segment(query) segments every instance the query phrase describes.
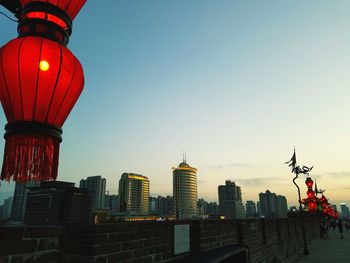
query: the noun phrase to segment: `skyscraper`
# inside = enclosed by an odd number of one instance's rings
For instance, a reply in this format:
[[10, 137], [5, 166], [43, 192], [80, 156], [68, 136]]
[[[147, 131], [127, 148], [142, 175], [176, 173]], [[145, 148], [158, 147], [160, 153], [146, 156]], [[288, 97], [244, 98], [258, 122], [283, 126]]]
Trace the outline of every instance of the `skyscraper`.
[[172, 196], [168, 196], [164, 197], [162, 196], [159, 196], [155, 197], [150, 197], [149, 200], [149, 212], [152, 214], [157, 215], [161, 217], [172, 215], [172, 204], [173, 200]]
[[13, 199], [13, 197], [10, 197], [6, 199], [5, 198], [4, 203], [2, 207], [2, 215], [1, 219], [2, 219], [6, 220], [10, 218], [11, 214]]
[[148, 177], [140, 175], [131, 173], [123, 173], [119, 182], [119, 211], [127, 214], [128, 215], [147, 215], [149, 212], [149, 195], [150, 187]]
[[161, 216], [166, 216], [171, 215], [173, 199], [171, 196], [164, 197], [160, 196], [157, 197], [156, 205], [156, 209], [157, 213]]
[[242, 201], [242, 199], [241, 188], [235, 184], [236, 183], [230, 180], [226, 180], [224, 185], [218, 185], [219, 209], [222, 216], [223, 214], [226, 218], [230, 219], [245, 218], [245, 214], [244, 207]]
[[155, 197], [149, 197], [149, 213], [152, 214], [158, 214], [157, 207], [156, 208], [157, 198]]
[[277, 217], [277, 204], [276, 206], [277, 200], [277, 196], [276, 194], [271, 192], [268, 190], [267, 189], [266, 194], [268, 199], [269, 213], [272, 217]]
[[11, 219], [17, 221], [23, 221], [24, 217], [27, 199], [27, 194], [29, 190], [29, 187], [33, 187], [38, 186], [40, 185], [40, 181], [30, 181], [26, 182], [16, 182], [15, 185], [11, 215]]
[[108, 209], [108, 213], [115, 213], [119, 211], [119, 196], [117, 195], [109, 195], [109, 194], [105, 196], [106, 205], [104, 206]]
[[255, 202], [251, 201], [247, 201], [246, 204], [246, 217], [248, 218], [252, 218], [256, 216], [257, 210], [256, 212], [256, 207]]
[[280, 218], [287, 218], [288, 210], [287, 202], [286, 197], [281, 195], [277, 195], [276, 199], [277, 217]]
[[346, 203], [340, 203], [341, 214], [343, 218], [349, 217], [350, 215], [349, 211], [349, 207], [346, 206]]
[[261, 213], [261, 206], [260, 201], [257, 201], [257, 206], [256, 204], [257, 208], [257, 212], [258, 216], [259, 216], [263, 215]]
[[268, 217], [279, 217], [283, 218], [287, 217], [288, 210], [287, 203], [285, 196], [279, 195], [278, 196], [274, 193], [273, 193], [268, 190], [267, 189], [265, 193], [260, 193], [259, 196], [260, 204], [261, 216]]
[[91, 208], [93, 212], [96, 209], [104, 209], [105, 207], [105, 197], [106, 179], [105, 179], [100, 176], [90, 176], [92, 177], [87, 177], [87, 179], [82, 179], [80, 182], [80, 188], [89, 190], [91, 195]]
[[208, 215], [213, 216], [218, 216], [219, 214], [219, 207], [217, 203], [218, 202], [209, 202], [208, 209]]
[[264, 217], [270, 216], [269, 215], [269, 208], [267, 194], [265, 193], [259, 193], [259, 201], [260, 215]]
[[91, 209], [91, 199], [89, 190], [75, 187], [75, 183], [56, 181], [45, 181], [40, 183], [40, 186], [30, 188], [27, 197], [27, 204], [24, 219], [24, 223], [29, 224], [50, 224], [73, 223], [91, 223], [91, 219], [90, 215]]
[[187, 164], [185, 158], [181, 164], [176, 168], [172, 168], [173, 170], [173, 211], [177, 219], [187, 219], [198, 215], [197, 202], [197, 169]]

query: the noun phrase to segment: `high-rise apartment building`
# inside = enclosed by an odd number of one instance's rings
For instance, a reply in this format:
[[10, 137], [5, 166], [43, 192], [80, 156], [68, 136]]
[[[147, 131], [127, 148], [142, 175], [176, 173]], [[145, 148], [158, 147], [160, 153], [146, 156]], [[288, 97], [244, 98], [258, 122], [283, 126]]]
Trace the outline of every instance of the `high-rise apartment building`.
[[115, 213], [119, 211], [119, 196], [117, 195], [109, 195], [109, 194], [105, 196], [105, 200], [106, 202], [105, 206], [108, 210], [108, 213]]
[[150, 184], [148, 178], [144, 176], [132, 173], [123, 173], [119, 182], [119, 211], [127, 214], [128, 215], [147, 215], [149, 212], [149, 198]]
[[158, 196], [156, 201], [155, 208], [157, 212], [160, 216], [166, 216], [171, 215], [172, 211], [172, 207], [173, 199], [172, 197], [168, 195], [169, 196], [164, 197], [162, 196]]
[[187, 164], [185, 159], [181, 162], [177, 168], [173, 168], [173, 212], [177, 219], [188, 219], [194, 217], [198, 215], [197, 202], [197, 169]]
[[258, 216], [261, 216], [261, 206], [260, 201], [257, 201], [257, 206], [256, 204], [257, 208], [257, 212]]
[[13, 197], [10, 197], [4, 200], [4, 205], [3, 203], [2, 208], [1, 219], [6, 220], [10, 218], [11, 214], [13, 199]]
[[96, 209], [102, 209], [106, 208], [105, 205], [105, 199], [106, 183], [106, 179], [105, 179], [100, 176], [91, 176], [81, 180], [80, 183], [80, 188], [89, 190], [91, 195], [91, 208], [93, 212]]
[[213, 216], [218, 216], [219, 214], [219, 207], [217, 203], [218, 202], [209, 202], [208, 207], [208, 215]]
[[271, 192], [268, 190], [267, 189], [266, 194], [268, 199], [269, 213], [271, 217], [277, 217], [277, 196], [276, 194]]
[[202, 215], [207, 215], [207, 210], [208, 202], [201, 198], [201, 199], [198, 200], [197, 205], [199, 215], [204, 216]]
[[235, 184], [236, 183], [230, 180], [226, 180], [224, 185], [219, 185], [218, 188], [219, 208], [220, 214], [224, 216], [228, 219], [238, 219], [245, 218], [245, 214], [244, 207], [242, 200], [241, 188]]
[[38, 186], [40, 185], [40, 181], [30, 181], [26, 182], [17, 182], [15, 183], [15, 187], [12, 206], [11, 216], [11, 220], [19, 221], [23, 221], [24, 217], [27, 200], [27, 194], [29, 190], [29, 187], [33, 187]]
[[256, 206], [254, 201], [249, 201], [249, 199], [246, 203], [246, 217], [248, 218], [252, 218], [256, 217], [257, 212], [256, 210]]
[[274, 193], [273, 193], [268, 190], [267, 189], [265, 193], [261, 193], [259, 194], [260, 206], [260, 215], [266, 217], [272, 217], [276, 218], [278, 217], [282, 218], [286, 218], [288, 212], [287, 201], [285, 197], [285, 196], [280, 195], [278, 196]]
[[350, 208], [346, 206], [346, 203], [340, 203], [341, 215], [343, 218], [346, 218], [350, 216], [349, 209]]
[[157, 198], [155, 197], [149, 197], [149, 213], [152, 214], [158, 214], [157, 207], [156, 209]]
[[217, 216], [219, 215], [219, 211], [218, 206], [216, 202], [208, 202], [203, 199], [199, 199], [198, 202], [198, 207], [199, 215], [213, 216]]
[[269, 214], [269, 208], [267, 194], [265, 193], [259, 193], [259, 201], [260, 215], [264, 217], [268, 216]]
[[280, 218], [287, 218], [288, 210], [287, 202], [286, 197], [281, 195], [277, 195], [276, 200], [276, 209], [277, 217]]
[[49, 181], [45, 182], [41, 182], [39, 187], [31, 187], [27, 195], [27, 204], [24, 219], [24, 223], [29, 224], [44, 224], [81, 223], [91, 223], [91, 219], [90, 215], [91, 209], [90, 205], [91, 203], [90, 192], [86, 189], [74, 187], [74, 183], [55, 181]]

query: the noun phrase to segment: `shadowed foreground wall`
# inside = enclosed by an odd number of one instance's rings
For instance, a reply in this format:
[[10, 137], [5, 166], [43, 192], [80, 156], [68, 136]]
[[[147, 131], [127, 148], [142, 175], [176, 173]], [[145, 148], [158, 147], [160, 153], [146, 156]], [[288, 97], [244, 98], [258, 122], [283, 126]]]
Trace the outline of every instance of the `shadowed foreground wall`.
[[[185, 221], [177, 222], [173, 221], [157, 222], [126, 222], [110, 224], [57, 226], [0, 226], [0, 263], [35, 262], [96, 262], [101, 263], [124, 262], [179, 262], [188, 260], [193, 255], [231, 244], [240, 244], [248, 247], [250, 255], [251, 262], [293, 262], [294, 257], [302, 252], [303, 247], [301, 227], [302, 219], [297, 217], [286, 219], [229, 220]], [[175, 224], [190, 224], [190, 253], [174, 256], [174, 228]], [[305, 226], [308, 242], [319, 235], [320, 218], [315, 217], [305, 218]]]

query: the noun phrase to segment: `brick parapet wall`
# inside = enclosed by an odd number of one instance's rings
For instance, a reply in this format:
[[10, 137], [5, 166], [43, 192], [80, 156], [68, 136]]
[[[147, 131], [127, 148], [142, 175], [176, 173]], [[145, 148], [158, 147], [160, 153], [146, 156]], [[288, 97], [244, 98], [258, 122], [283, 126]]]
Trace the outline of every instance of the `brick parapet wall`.
[[15, 226], [3, 227], [0, 227], [0, 263], [27, 263], [33, 262], [42, 263], [57, 262], [60, 249], [60, 237], [62, 233], [62, 227], [50, 226]]
[[[173, 257], [173, 230], [175, 222], [168, 221], [164, 222], [156, 222], [130, 222], [111, 224], [103, 224], [92, 226], [68, 227], [65, 234], [62, 239], [62, 246], [61, 255], [64, 262], [118, 262], [128, 260], [131, 262], [155, 262], [168, 260]], [[187, 222], [180, 222], [182, 224]]]
[[[300, 254], [303, 250], [302, 227], [302, 220], [304, 220], [307, 239], [309, 241], [319, 236], [320, 217], [303, 218], [294, 217], [285, 219], [221, 220], [185, 221], [178, 222], [174, 221], [154, 222], [125, 222], [110, 224], [88, 225], [46, 226], [0, 226], [0, 263], [31, 262], [65, 262], [69, 263], [90, 262], [106, 263], [121, 262], [178, 262], [191, 256], [220, 247], [233, 244], [239, 244], [248, 247], [250, 255], [251, 262], [292, 262], [296, 255]], [[174, 256], [174, 224], [190, 224], [190, 252], [179, 256]]]

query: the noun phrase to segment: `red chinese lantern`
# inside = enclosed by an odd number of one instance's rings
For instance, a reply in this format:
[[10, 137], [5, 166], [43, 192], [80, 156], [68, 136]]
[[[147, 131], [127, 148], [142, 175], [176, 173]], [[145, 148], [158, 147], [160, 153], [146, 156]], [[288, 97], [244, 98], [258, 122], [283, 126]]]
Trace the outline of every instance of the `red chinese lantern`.
[[327, 201], [327, 199], [323, 194], [321, 198], [320, 199], [321, 204], [322, 203], [326, 203]]
[[308, 190], [307, 193], [308, 198], [314, 198], [315, 194], [314, 191], [310, 190]]
[[57, 176], [58, 161], [62, 130], [62, 126], [82, 91], [84, 84], [84, 76], [81, 64], [65, 46], [71, 33], [72, 20], [86, 1], [37, 1], [19, 0], [22, 8], [18, 27], [19, 37], [9, 42], [0, 49], [0, 98], [8, 123], [5, 127], [6, 132], [4, 136], [6, 140], [4, 158], [1, 176], [1, 180], [8, 180], [12, 178], [17, 181], [38, 180], [54, 180]]
[[313, 184], [313, 180], [309, 177], [308, 176], [305, 182], [305, 184], [306, 184], [308, 188], [312, 188]]
[[309, 201], [308, 203], [308, 207], [309, 211], [313, 211], [316, 210], [316, 202], [314, 201]]

